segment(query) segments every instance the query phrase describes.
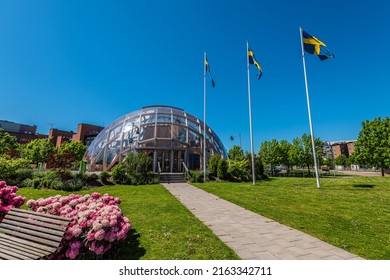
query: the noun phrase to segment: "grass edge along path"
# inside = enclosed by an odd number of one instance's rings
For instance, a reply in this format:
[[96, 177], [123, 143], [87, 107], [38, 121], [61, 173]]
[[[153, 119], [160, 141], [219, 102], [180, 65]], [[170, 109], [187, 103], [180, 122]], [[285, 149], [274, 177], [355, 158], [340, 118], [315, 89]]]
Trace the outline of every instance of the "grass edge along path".
[[337, 178], [321, 179], [321, 188], [317, 190], [314, 179], [306, 178], [272, 178], [268, 180], [258, 181], [255, 187], [250, 183], [212, 182], [204, 184], [200, 183], [192, 184], [202, 189], [251, 211], [311, 235], [335, 246], [367, 259], [390, 259], [390, 178], [370, 177], [352, 177], [348, 178]]
[[[210, 229], [199, 220], [161, 185], [151, 185], [131, 186], [117, 185], [89, 189], [76, 192], [71, 192], [77, 194], [89, 194], [93, 192], [98, 192], [102, 194], [107, 193], [112, 196], [118, 197], [122, 200], [120, 207], [125, 216], [128, 217], [132, 225], [131, 230], [125, 244], [121, 247], [117, 257], [119, 259], [162, 260], [171, 260], [175, 259], [182, 260], [192, 259], [205, 260], [239, 259], [235, 252], [214, 235]], [[67, 192], [51, 190], [39, 190], [27, 188], [20, 188], [16, 194], [27, 197], [26, 203], [29, 199], [37, 199], [41, 197], [47, 197], [59, 194], [65, 196], [71, 194]]]

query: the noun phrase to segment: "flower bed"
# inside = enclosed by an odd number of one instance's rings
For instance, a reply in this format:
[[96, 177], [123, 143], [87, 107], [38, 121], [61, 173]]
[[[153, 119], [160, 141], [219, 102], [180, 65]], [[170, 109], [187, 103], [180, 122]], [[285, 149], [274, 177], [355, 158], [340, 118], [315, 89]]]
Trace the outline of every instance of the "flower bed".
[[118, 241], [126, 239], [129, 230], [131, 226], [127, 217], [125, 217], [119, 207], [120, 199], [112, 197], [107, 194], [92, 193], [91, 195], [77, 195], [73, 194], [66, 196], [57, 195], [45, 199], [41, 198], [37, 200], [28, 200], [27, 205], [31, 210], [66, 217], [73, 219], [66, 232], [62, 243], [56, 253], [51, 256], [51, 258], [61, 259], [65, 258], [69, 259], [82, 258], [94, 258], [105, 253], [111, 249]]
[[10, 209], [15, 207], [18, 208], [25, 202], [26, 198], [21, 196], [16, 195], [16, 193], [18, 189], [16, 186], [8, 186], [5, 181], [0, 181], [0, 222], [1, 222], [5, 215]]

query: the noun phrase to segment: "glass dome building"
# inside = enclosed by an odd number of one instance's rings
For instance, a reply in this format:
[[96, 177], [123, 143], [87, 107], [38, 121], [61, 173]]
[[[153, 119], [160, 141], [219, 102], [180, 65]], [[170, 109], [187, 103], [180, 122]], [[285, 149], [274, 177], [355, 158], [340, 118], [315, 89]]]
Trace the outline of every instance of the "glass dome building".
[[[156, 106], [148, 106], [136, 111], [127, 114], [117, 119], [100, 132], [89, 147], [84, 158], [87, 162], [88, 171], [109, 170], [118, 163], [123, 161], [128, 153], [135, 152], [145, 153], [153, 159], [153, 171], [157, 172], [159, 164], [162, 172], [183, 172], [183, 163], [191, 170], [199, 170], [203, 169], [203, 147], [204, 123], [198, 118], [178, 108], [158, 105]], [[227, 158], [226, 150], [218, 136], [206, 124], [206, 163], [213, 154], [217, 154], [222, 157]]]

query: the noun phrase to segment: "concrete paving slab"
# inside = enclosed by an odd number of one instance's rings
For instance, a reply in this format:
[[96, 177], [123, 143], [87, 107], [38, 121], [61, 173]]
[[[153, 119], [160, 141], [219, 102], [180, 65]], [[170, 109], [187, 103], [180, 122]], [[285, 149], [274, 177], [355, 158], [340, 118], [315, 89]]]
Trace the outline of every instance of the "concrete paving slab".
[[346, 260], [363, 259], [358, 256], [324, 242], [314, 237], [259, 215], [186, 183], [161, 184], [196, 216], [200, 220], [212, 230], [216, 235], [239, 255], [243, 259], [272, 260], [276, 259], [283, 260], [337, 260], [344, 259]]

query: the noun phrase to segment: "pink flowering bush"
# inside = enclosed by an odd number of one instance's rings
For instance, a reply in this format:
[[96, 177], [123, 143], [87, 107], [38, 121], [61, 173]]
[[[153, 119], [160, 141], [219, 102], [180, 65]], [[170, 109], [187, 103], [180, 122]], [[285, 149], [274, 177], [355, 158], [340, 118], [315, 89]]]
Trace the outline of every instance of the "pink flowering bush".
[[5, 181], [0, 181], [0, 222], [1, 222], [5, 215], [10, 209], [15, 207], [18, 208], [25, 202], [26, 198], [21, 196], [16, 195], [16, 193], [18, 189], [16, 186], [8, 186]]
[[66, 196], [57, 195], [45, 199], [41, 198], [37, 200], [28, 200], [27, 205], [32, 211], [41, 212], [71, 218], [73, 219], [69, 225], [59, 249], [50, 257], [60, 259], [71, 259], [91, 257], [95, 258], [107, 252], [121, 240], [126, 239], [127, 234], [131, 227], [128, 218], [124, 216], [119, 207], [120, 199], [112, 197], [107, 194], [92, 193], [91, 195], [78, 195], [73, 194]]

